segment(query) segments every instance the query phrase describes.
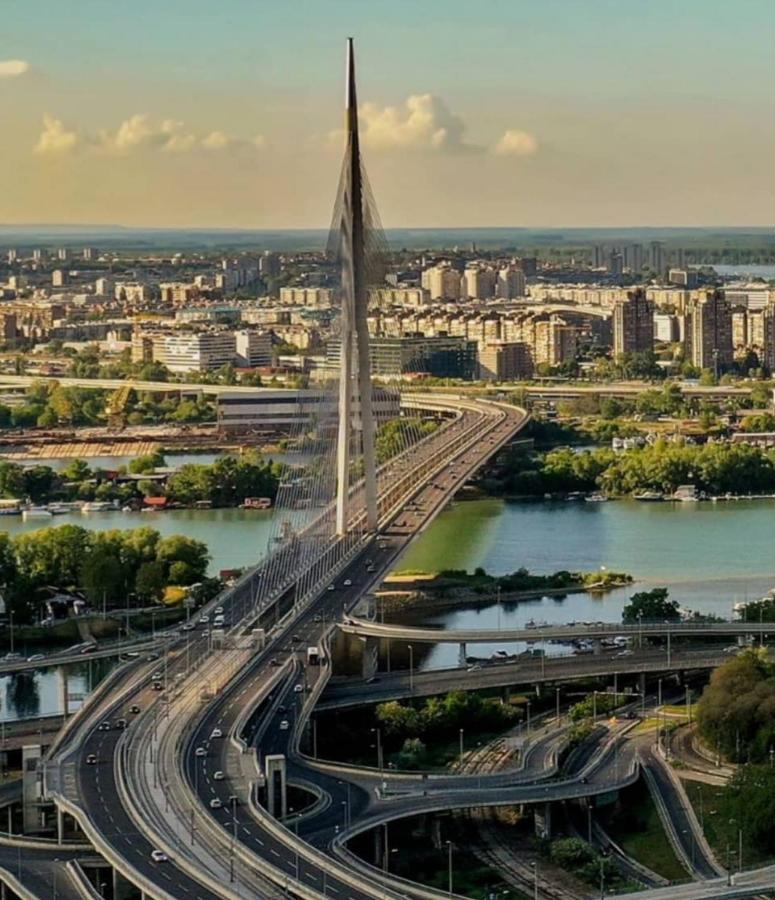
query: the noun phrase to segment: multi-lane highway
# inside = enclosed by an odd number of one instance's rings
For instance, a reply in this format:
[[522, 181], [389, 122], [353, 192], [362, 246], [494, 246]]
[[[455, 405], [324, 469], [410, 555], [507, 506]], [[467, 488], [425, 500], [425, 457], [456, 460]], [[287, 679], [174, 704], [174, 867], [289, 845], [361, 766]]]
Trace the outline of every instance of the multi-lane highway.
[[[127, 809], [127, 767], [122, 765], [123, 752], [136, 738], [133, 717], [147, 721], [146, 706], [159, 704], [158, 694], [169, 696], [172, 687], [185, 692], [186, 662], [209, 651], [206, 642], [200, 636], [189, 638], [185, 653], [181, 641], [172, 641], [165, 659], [166, 691], [154, 691], [149, 681], [154, 665], [136, 664], [122, 692], [93, 704], [80, 729], [71, 729], [71, 739], [58, 750], [47, 770], [48, 790], [60, 806], [75, 815], [90, 838], [116, 867], [145, 891], [152, 893], [151, 885], [175, 896], [205, 897], [213, 895], [212, 879], [205, 876], [208, 864], [197, 866], [199, 848], [195, 843], [185, 856], [157, 864], [150, 857], [162, 837], [159, 822], [149, 820], [149, 815], [163, 819], [166, 809], [152, 811], [144, 818]], [[206, 816], [223, 814], [210, 809], [208, 794], [217, 782], [221, 792], [237, 790], [229, 775], [216, 782], [215, 771], [229, 772], [228, 759], [219, 760], [220, 770], [205, 765], [201, 784], [191, 761], [206, 760], [229, 744], [221, 738], [210, 741], [212, 715], [223, 717], [223, 734], [228, 734], [232, 724], [226, 717], [239, 714], [240, 704], [233, 699], [274, 675], [274, 663], [287, 657], [294, 633], [308, 645], [320, 641], [332, 618], [349, 609], [386, 570], [414, 536], [432, 518], [465, 479], [520, 428], [526, 417], [517, 410], [469, 401], [449, 401], [449, 410], [459, 415], [454, 425], [441, 430], [440, 441], [425, 443], [417, 477], [409, 485], [413, 503], [411, 514], [393, 510], [379, 538], [363, 546], [338, 576], [334, 591], [325, 589], [309, 607], [290, 614], [287, 624], [271, 637], [267, 650], [253, 655], [237, 680], [210, 705], [203, 725], [205, 745], [199, 732], [184, 745], [191, 750], [182, 761], [203, 801]], [[252, 836], [237, 828], [238, 843], [253, 840], [257, 858], [267, 860], [276, 870], [273, 848], [281, 869], [295, 868], [298, 853], [288, 840], [275, 840], [275, 846], [269, 849], [269, 828]], [[300, 873], [308, 885], [338, 876], [326, 862], [322, 867], [312, 861], [308, 874]], [[354, 897], [375, 895], [373, 890], [360, 893], [347, 876], [340, 884]], [[227, 617], [239, 608], [228, 596], [222, 601]], [[296, 720], [285, 733], [286, 737], [297, 736]], [[202, 810], [191, 810], [193, 828]], [[157, 718], [155, 727], [162, 730], [166, 720]], [[195, 754], [200, 745], [205, 749], [205, 756]], [[297, 700], [307, 695], [291, 690]], [[127, 719], [127, 728], [120, 727], [120, 719]], [[291, 747], [278, 740], [287, 752]], [[454, 459], [454, 471], [447, 466]], [[277, 881], [275, 870], [269, 875]]]

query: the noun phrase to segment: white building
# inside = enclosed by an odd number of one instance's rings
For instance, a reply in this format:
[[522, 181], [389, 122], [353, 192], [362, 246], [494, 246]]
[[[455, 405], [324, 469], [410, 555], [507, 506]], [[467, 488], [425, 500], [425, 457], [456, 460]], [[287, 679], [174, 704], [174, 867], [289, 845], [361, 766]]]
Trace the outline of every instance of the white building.
[[502, 267], [498, 273], [497, 286], [497, 295], [499, 299], [510, 300], [526, 296], [527, 291], [526, 288], [526, 281], [524, 273], [521, 269], [515, 266]]
[[243, 330], [235, 332], [235, 365], [243, 367], [250, 367], [269, 366], [272, 362], [272, 342], [270, 333], [257, 330]]
[[204, 371], [219, 368], [224, 365], [232, 363], [235, 357], [236, 345], [234, 332], [205, 331], [194, 333], [190, 332], [170, 333], [154, 336], [154, 358], [173, 372]]

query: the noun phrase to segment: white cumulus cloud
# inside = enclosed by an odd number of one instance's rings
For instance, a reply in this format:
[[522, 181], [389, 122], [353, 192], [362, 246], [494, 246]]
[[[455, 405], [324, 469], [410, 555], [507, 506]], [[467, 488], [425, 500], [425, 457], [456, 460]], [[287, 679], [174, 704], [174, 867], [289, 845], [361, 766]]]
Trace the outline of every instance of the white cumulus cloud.
[[0, 60], [0, 78], [12, 78], [20, 76], [28, 72], [30, 67], [27, 61], [15, 59], [9, 60]]
[[523, 130], [515, 129], [508, 129], [501, 137], [494, 148], [494, 154], [504, 156], [514, 156], [525, 157], [534, 155], [537, 151], [539, 146], [536, 137], [532, 134]]
[[451, 112], [442, 99], [430, 93], [410, 95], [402, 107], [390, 106], [380, 107], [372, 103], [363, 104], [360, 111], [364, 143], [376, 149], [415, 149], [460, 151], [480, 149], [464, 141], [465, 124], [459, 116]]
[[43, 121], [43, 129], [34, 148], [34, 152], [44, 155], [53, 155], [67, 153], [73, 150], [79, 144], [79, 136], [77, 132], [67, 128], [61, 120], [45, 114]]
[[237, 147], [261, 148], [264, 144], [264, 138], [260, 136], [246, 139], [234, 137], [219, 130], [214, 130], [201, 135], [188, 128], [184, 122], [172, 118], [159, 120], [143, 113], [137, 113], [121, 122], [113, 129], [102, 129], [95, 134], [66, 129], [62, 121], [49, 116], [44, 117], [43, 130], [34, 149], [39, 153], [61, 153], [76, 149], [88, 150], [117, 155], [126, 155], [143, 152], [186, 153], [197, 150], [222, 151]]

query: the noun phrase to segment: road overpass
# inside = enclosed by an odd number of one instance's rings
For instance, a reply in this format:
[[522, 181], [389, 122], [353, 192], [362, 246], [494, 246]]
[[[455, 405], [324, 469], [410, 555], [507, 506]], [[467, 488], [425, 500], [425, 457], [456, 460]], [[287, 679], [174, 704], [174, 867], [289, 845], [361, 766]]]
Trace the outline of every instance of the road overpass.
[[535, 685], [602, 678], [618, 679], [622, 685], [627, 677], [674, 672], [687, 672], [714, 669], [729, 657], [721, 649], [702, 649], [674, 651], [669, 662], [664, 649], [644, 650], [625, 657], [606, 655], [563, 656], [520, 659], [516, 662], [501, 662], [474, 668], [457, 667], [413, 672], [401, 671], [381, 674], [371, 683], [359, 677], [330, 680], [316, 708], [317, 712], [417, 697], [433, 696], [456, 690], [480, 690], [522, 685]]
[[625, 637], [636, 643], [649, 638], [707, 638], [711, 637], [764, 638], [775, 631], [775, 623], [749, 623], [741, 621], [721, 622], [642, 622], [631, 624], [598, 622], [560, 625], [550, 624], [529, 626], [520, 628], [448, 629], [438, 627], [421, 627], [382, 623], [373, 620], [349, 616], [338, 626], [342, 632], [365, 638], [376, 638], [409, 643], [460, 643], [497, 643], [595, 640], [618, 637]]

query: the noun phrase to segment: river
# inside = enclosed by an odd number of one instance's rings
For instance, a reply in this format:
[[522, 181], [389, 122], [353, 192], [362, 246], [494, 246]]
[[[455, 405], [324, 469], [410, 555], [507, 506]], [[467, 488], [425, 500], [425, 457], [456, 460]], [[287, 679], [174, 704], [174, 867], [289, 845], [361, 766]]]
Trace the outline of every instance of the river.
[[[540, 574], [558, 570], [595, 571], [603, 567], [628, 572], [638, 580], [636, 586], [599, 595], [575, 594], [563, 600], [539, 600], [486, 608], [449, 611], [423, 619], [448, 627], [525, 625], [528, 621], [619, 620], [622, 607], [634, 590], [666, 585], [672, 597], [688, 608], [729, 616], [735, 601], [761, 596], [775, 584], [775, 501], [742, 501], [727, 503], [639, 503], [627, 500], [598, 503], [511, 503], [493, 498], [452, 504], [416, 541], [398, 568], [433, 570], [482, 566], [491, 574], [504, 574], [522, 566]], [[211, 550], [210, 572], [252, 564], [265, 552], [274, 513], [230, 509], [226, 510], [183, 510], [151, 513], [107, 512], [58, 516], [50, 520], [22, 522], [20, 517], [3, 517], [0, 526], [13, 533], [69, 522], [97, 529], [152, 527], [164, 535], [180, 533], [205, 541]], [[53, 672], [35, 675], [40, 712], [58, 711], [58, 674]], [[0, 718], [15, 718], [19, 707], [13, 678], [0, 678]], [[423, 667], [455, 664], [458, 647], [439, 645], [423, 658]], [[506, 645], [481, 646], [477, 652], [486, 655]], [[548, 644], [547, 653], [558, 649]]]

